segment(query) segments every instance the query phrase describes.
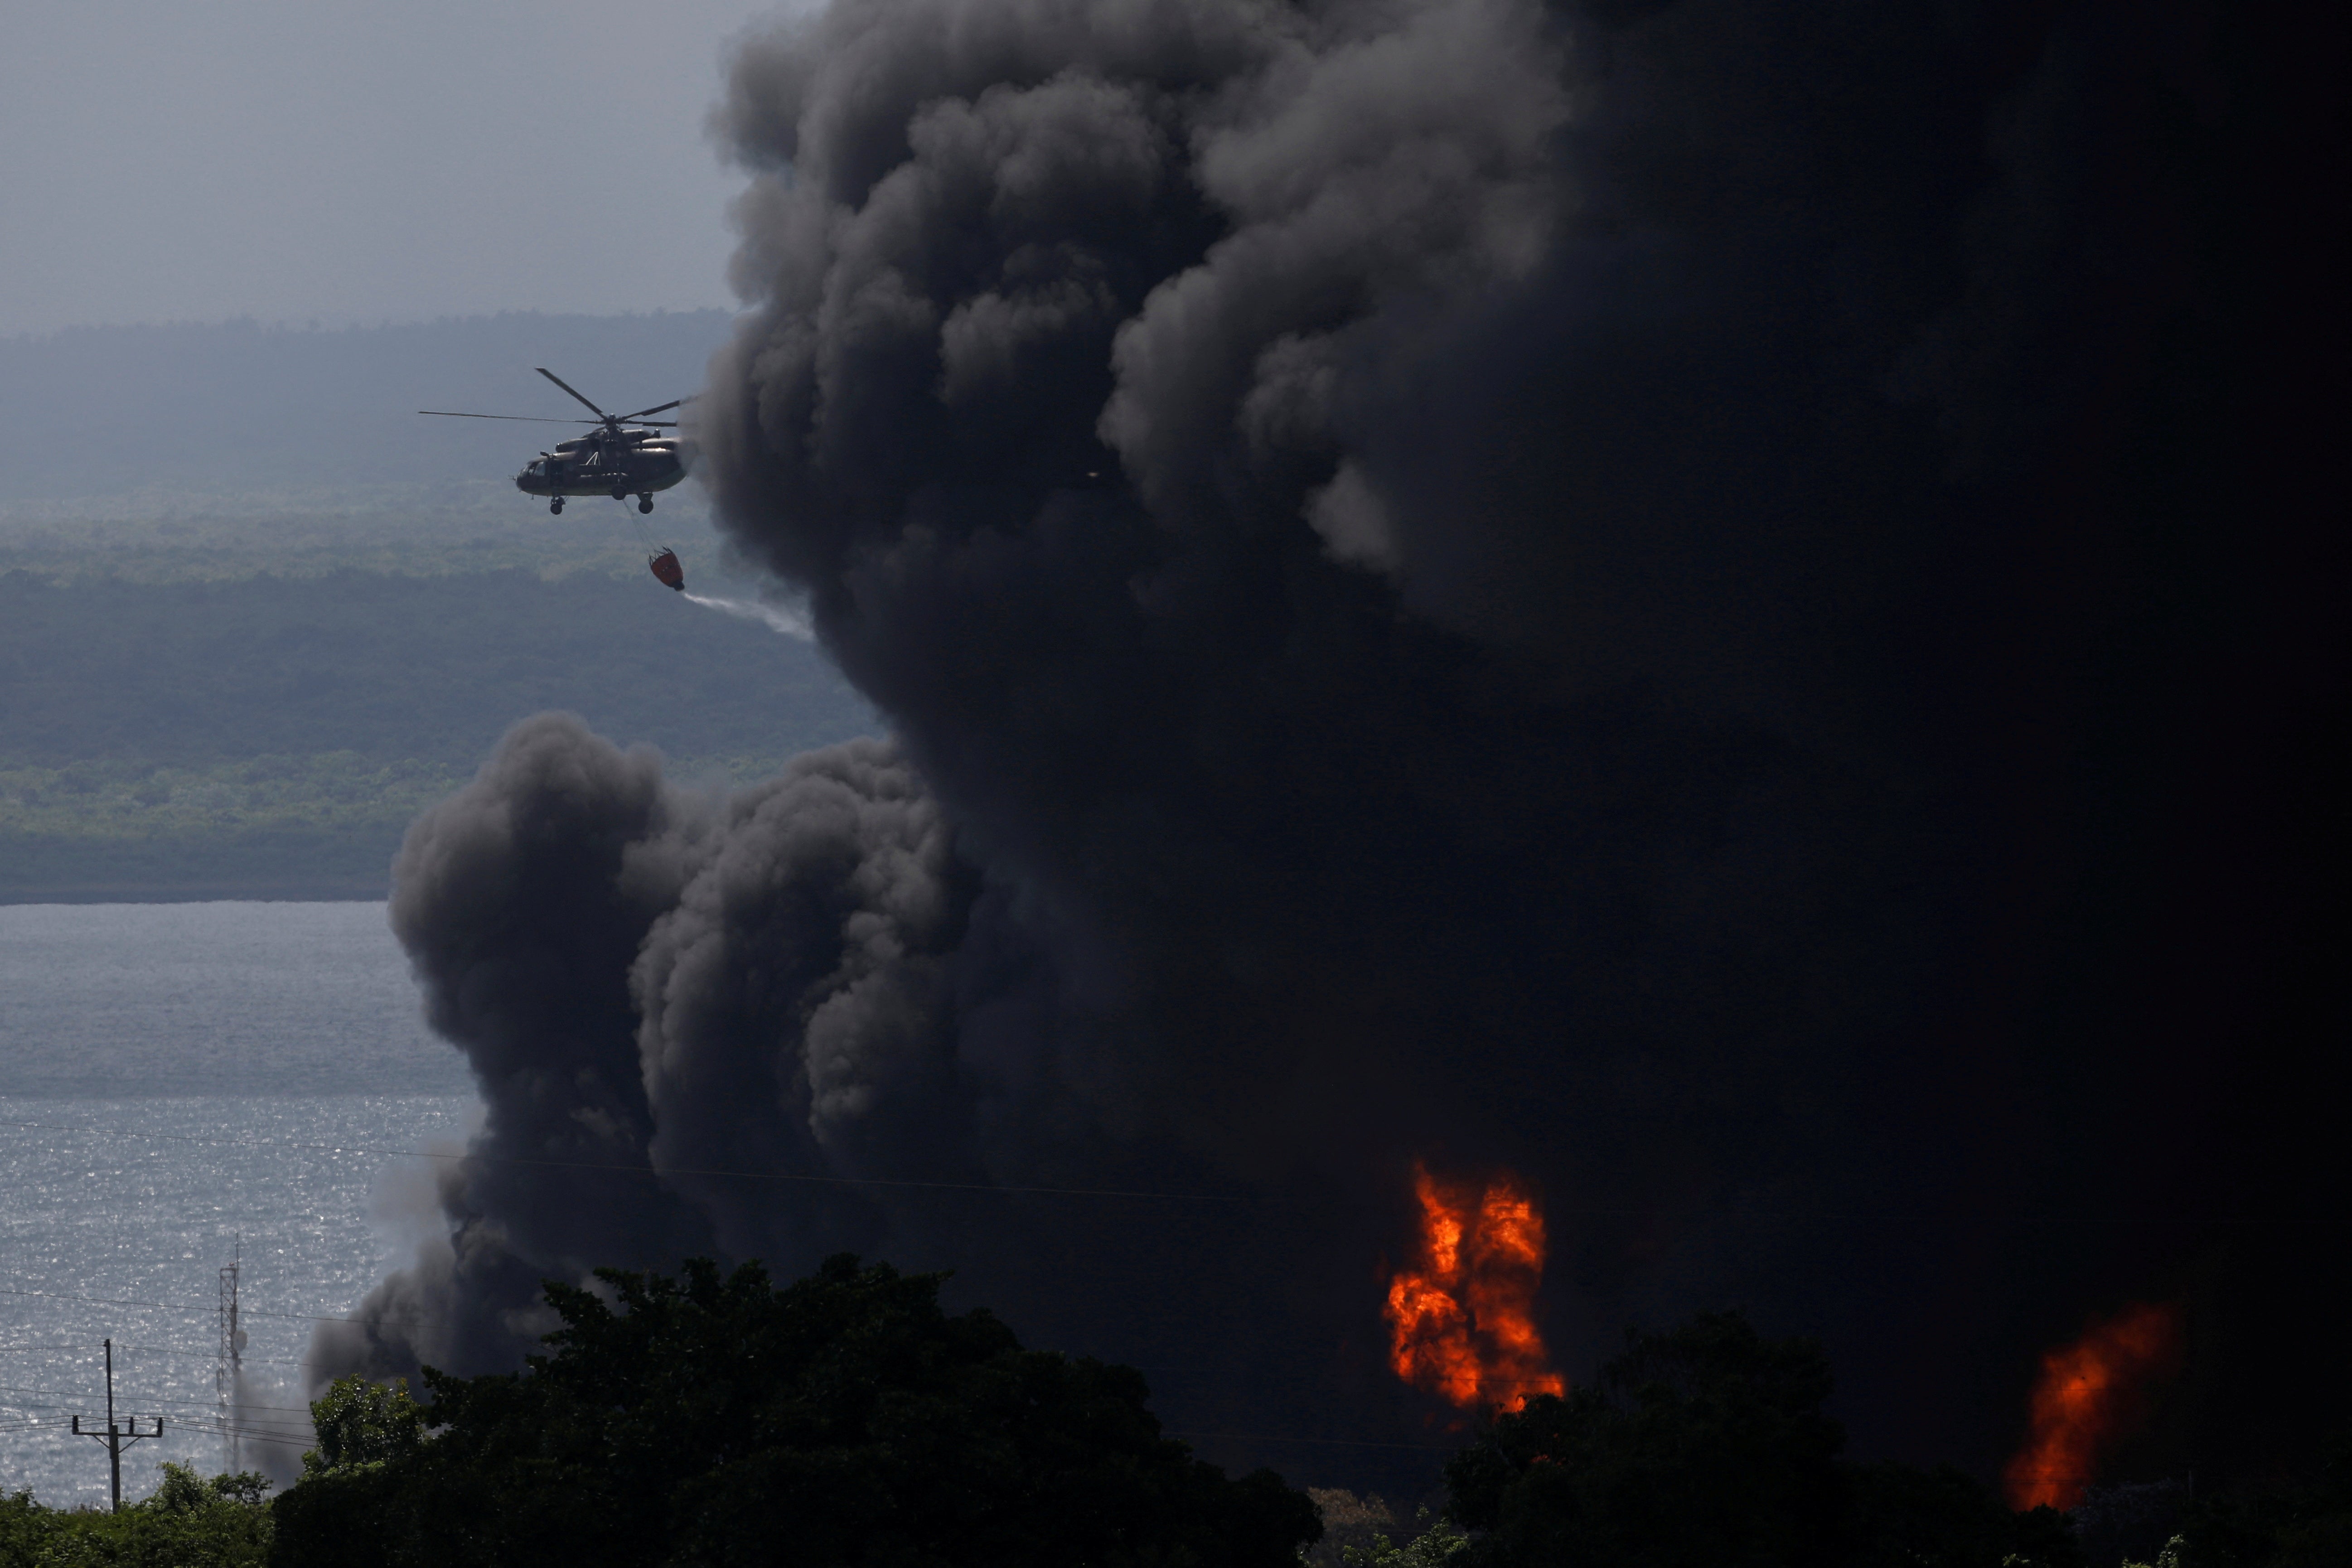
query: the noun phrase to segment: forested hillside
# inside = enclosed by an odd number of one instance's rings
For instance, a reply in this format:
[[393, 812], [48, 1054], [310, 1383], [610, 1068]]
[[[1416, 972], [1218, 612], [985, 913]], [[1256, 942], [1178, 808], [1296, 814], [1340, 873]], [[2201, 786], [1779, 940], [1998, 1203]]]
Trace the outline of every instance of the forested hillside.
[[755, 585], [728, 580], [695, 483], [663, 493], [650, 520], [613, 503], [579, 504], [559, 520], [510, 487], [512, 470], [566, 427], [417, 416], [418, 406], [567, 417], [583, 412], [531, 370], [544, 363], [619, 412], [694, 392], [729, 318], [709, 312], [606, 318], [524, 315], [327, 332], [230, 324], [95, 329], [0, 342], [0, 399], [11, 424], [11, 460], [0, 472], [0, 900], [383, 896], [389, 860], [409, 819], [460, 784], [511, 721], [547, 708], [572, 710], [614, 739], [660, 747], [685, 775], [716, 782], [763, 775], [796, 752], [877, 729], [876, 720], [811, 644], [682, 600], [646, 574], [648, 543], [676, 544], [695, 588], [750, 597]]
[[627, 579], [585, 573], [550, 582], [516, 570], [436, 578], [347, 571], [319, 578], [133, 584], [102, 580], [53, 587], [20, 573], [0, 577], [0, 729], [11, 762], [51, 768], [103, 758], [165, 766], [208, 766], [258, 756], [351, 752], [373, 764], [423, 759], [469, 769], [515, 718], [546, 708], [572, 709], [614, 740], [649, 742], [678, 756], [785, 755], [866, 724], [863, 711], [808, 643], [704, 609], [662, 588], [641, 568]]
[[310, 578], [47, 581], [23, 570], [0, 575], [0, 899], [216, 896], [230, 892], [375, 896], [406, 820], [459, 784], [512, 721], [545, 708], [573, 710], [614, 739], [650, 743], [713, 780], [764, 773], [790, 753], [875, 729], [870, 714], [809, 643], [697, 605], [660, 587], [639, 567], [626, 577], [590, 571], [550, 581], [517, 569], [436, 577], [346, 569]]
[[0, 339], [0, 410], [8, 426], [7, 461], [0, 466], [0, 509], [135, 495], [184, 507], [197, 498], [281, 498], [290, 490], [326, 505], [391, 492], [450, 504], [449, 487], [488, 480], [496, 496], [524, 460], [562, 433], [558, 426], [419, 416], [421, 407], [571, 419], [586, 412], [533, 372], [544, 364], [611, 412], [625, 413], [693, 393], [729, 327], [727, 312], [714, 310], [607, 317], [521, 313], [369, 329], [308, 330], [245, 323], [77, 328], [44, 336]]

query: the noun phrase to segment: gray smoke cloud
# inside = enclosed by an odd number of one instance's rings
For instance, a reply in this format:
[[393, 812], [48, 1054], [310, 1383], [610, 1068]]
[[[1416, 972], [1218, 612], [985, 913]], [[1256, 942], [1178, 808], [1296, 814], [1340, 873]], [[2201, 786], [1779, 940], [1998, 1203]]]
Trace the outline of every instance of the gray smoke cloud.
[[721, 800], [666, 785], [653, 752], [620, 751], [564, 714], [519, 724], [477, 780], [414, 826], [396, 863], [393, 923], [415, 961], [432, 1024], [475, 1064], [488, 1115], [467, 1154], [441, 1177], [437, 1203], [454, 1223], [449, 1238], [371, 1295], [356, 1325], [326, 1324], [316, 1347], [340, 1365], [494, 1364], [544, 1331], [541, 1279], [583, 1281], [615, 1256], [675, 1260], [691, 1253], [801, 1257], [861, 1242], [854, 1215], [816, 1215], [708, 1172], [861, 1173], [872, 1127], [940, 1092], [946, 1038], [941, 948], [961, 926], [962, 905], [938, 808], [886, 742], [857, 742], [803, 756], [782, 777]]
[[[867, 0], [755, 33], [737, 47], [713, 133], [747, 173], [733, 280], [751, 307], [693, 412], [720, 520], [740, 552], [805, 599], [817, 637], [893, 727], [725, 799], [695, 795], [566, 719], [525, 721], [471, 786], [416, 824], [396, 866], [394, 913], [439, 1029], [474, 1062], [489, 1117], [439, 1192], [451, 1242], [383, 1284], [320, 1349], [349, 1366], [507, 1365], [529, 1342], [538, 1279], [712, 1251], [794, 1271], [843, 1247], [940, 1267], [1040, 1341], [1141, 1362], [1181, 1418], [1221, 1432], [1408, 1431], [1426, 1413], [1380, 1370], [1379, 1261], [1397, 1247], [1411, 1160], [1517, 1168], [1549, 1194], [1557, 1245], [1549, 1328], [1571, 1365], [1634, 1317], [1732, 1300], [1832, 1340], [1867, 1435], [1995, 1444], [2010, 1393], [1950, 1354], [1956, 1315], [2010, 1337], [2142, 1264], [2092, 1247], [2074, 1269], [1989, 1267], [2021, 1205], [2099, 1194], [2118, 1125], [2049, 1140], [2041, 1108], [2133, 1058], [2131, 1030], [2058, 1027], [2046, 978], [2069, 965], [2111, 996], [2140, 984], [2082, 897], [2064, 824], [2133, 807], [2140, 785], [2052, 760], [2130, 605], [2078, 610], [2152, 492], [2135, 411], [2172, 394], [2147, 345], [2182, 304], [2183, 238], [2132, 160], [2176, 57], [2100, 13], [2026, 8], [1363, 0], [1284, 6], [1221, 0]], [[2163, 505], [2197, 506], [2193, 463]]]

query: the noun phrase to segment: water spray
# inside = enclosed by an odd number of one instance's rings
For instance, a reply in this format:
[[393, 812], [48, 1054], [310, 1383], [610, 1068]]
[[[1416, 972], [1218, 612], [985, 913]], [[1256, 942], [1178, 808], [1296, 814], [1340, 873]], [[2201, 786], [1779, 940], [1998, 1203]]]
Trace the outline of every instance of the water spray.
[[687, 592], [683, 595], [688, 601], [733, 616], [758, 621], [772, 631], [805, 641], [813, 639], [813, 629], [805, 616], [797, 612], [756, 602], [703, 595]]

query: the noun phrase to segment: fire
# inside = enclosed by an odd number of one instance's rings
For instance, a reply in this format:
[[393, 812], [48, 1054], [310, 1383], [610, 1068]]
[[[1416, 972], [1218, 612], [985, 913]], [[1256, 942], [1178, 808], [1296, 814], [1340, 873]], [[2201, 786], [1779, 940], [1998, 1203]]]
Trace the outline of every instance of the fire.
[[1423, 1214], [1419, 1267], [1401, 1270], [1391, 1279], [1385, 1313], [1392, 1331], [1391, 1364], [1399, 1377], [1463, 1407], [1517, 1407], [1535, 1394], [1562, 1394], [1565, 1381], [1548, 1367], [1548, 1357], [1533, 1317], [1545, 1252], [1544, 1222], [1533, 1201], [1506, 1172], [1478, 1192], [1443, 1184], [1416, 1163], [1415, 1193]]
[[2004, 1471], [2005, 1489], [2011, 1506], [2021, 1510], [2043, 1504], [2069, 1510], [2080, 1501], [2105, 1452], [2145, 1416], [2150, 1384], [2168, 1378], [2177, 1367], [2180, 1348], [2179, 1313], [2173, 1306], [2135, 1304], [2113, 1319], [2095, 1323], [2077, 1340], [2046, 1353], [2031, 1399], [2029, 1436]]

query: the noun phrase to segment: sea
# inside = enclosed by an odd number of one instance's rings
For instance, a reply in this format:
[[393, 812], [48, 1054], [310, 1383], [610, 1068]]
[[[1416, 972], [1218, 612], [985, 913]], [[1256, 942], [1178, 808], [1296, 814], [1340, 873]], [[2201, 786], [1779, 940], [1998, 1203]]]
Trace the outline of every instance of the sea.
[[[478, 1124], [480, 1110], [460, 1055], [425, 1026], [417, 987], [378, 902], [0, 905], [0, 1494], [26, 1489], [48, 1505], [104, 1504], [110, 1486], [105, 1446], [71, 1431], [73, 1418], [104, 1428], [107, 1341], [112, 1342], [114, 1409], [150, 1434], [122, 1454], [125, 1500], [152, 1491], [166, 1458], [210, 1473], [231, 1465], [290, 1478], [310, 1444], [303, 1359], [314, 1321], [346, 1314], [386, 1271], [405, 1263], [433, 1227], [432, 1173]], [[226, 1422], [220, 1394], [223, 1299], [233, 1267], [241, 1331], [242, 1414]]]

